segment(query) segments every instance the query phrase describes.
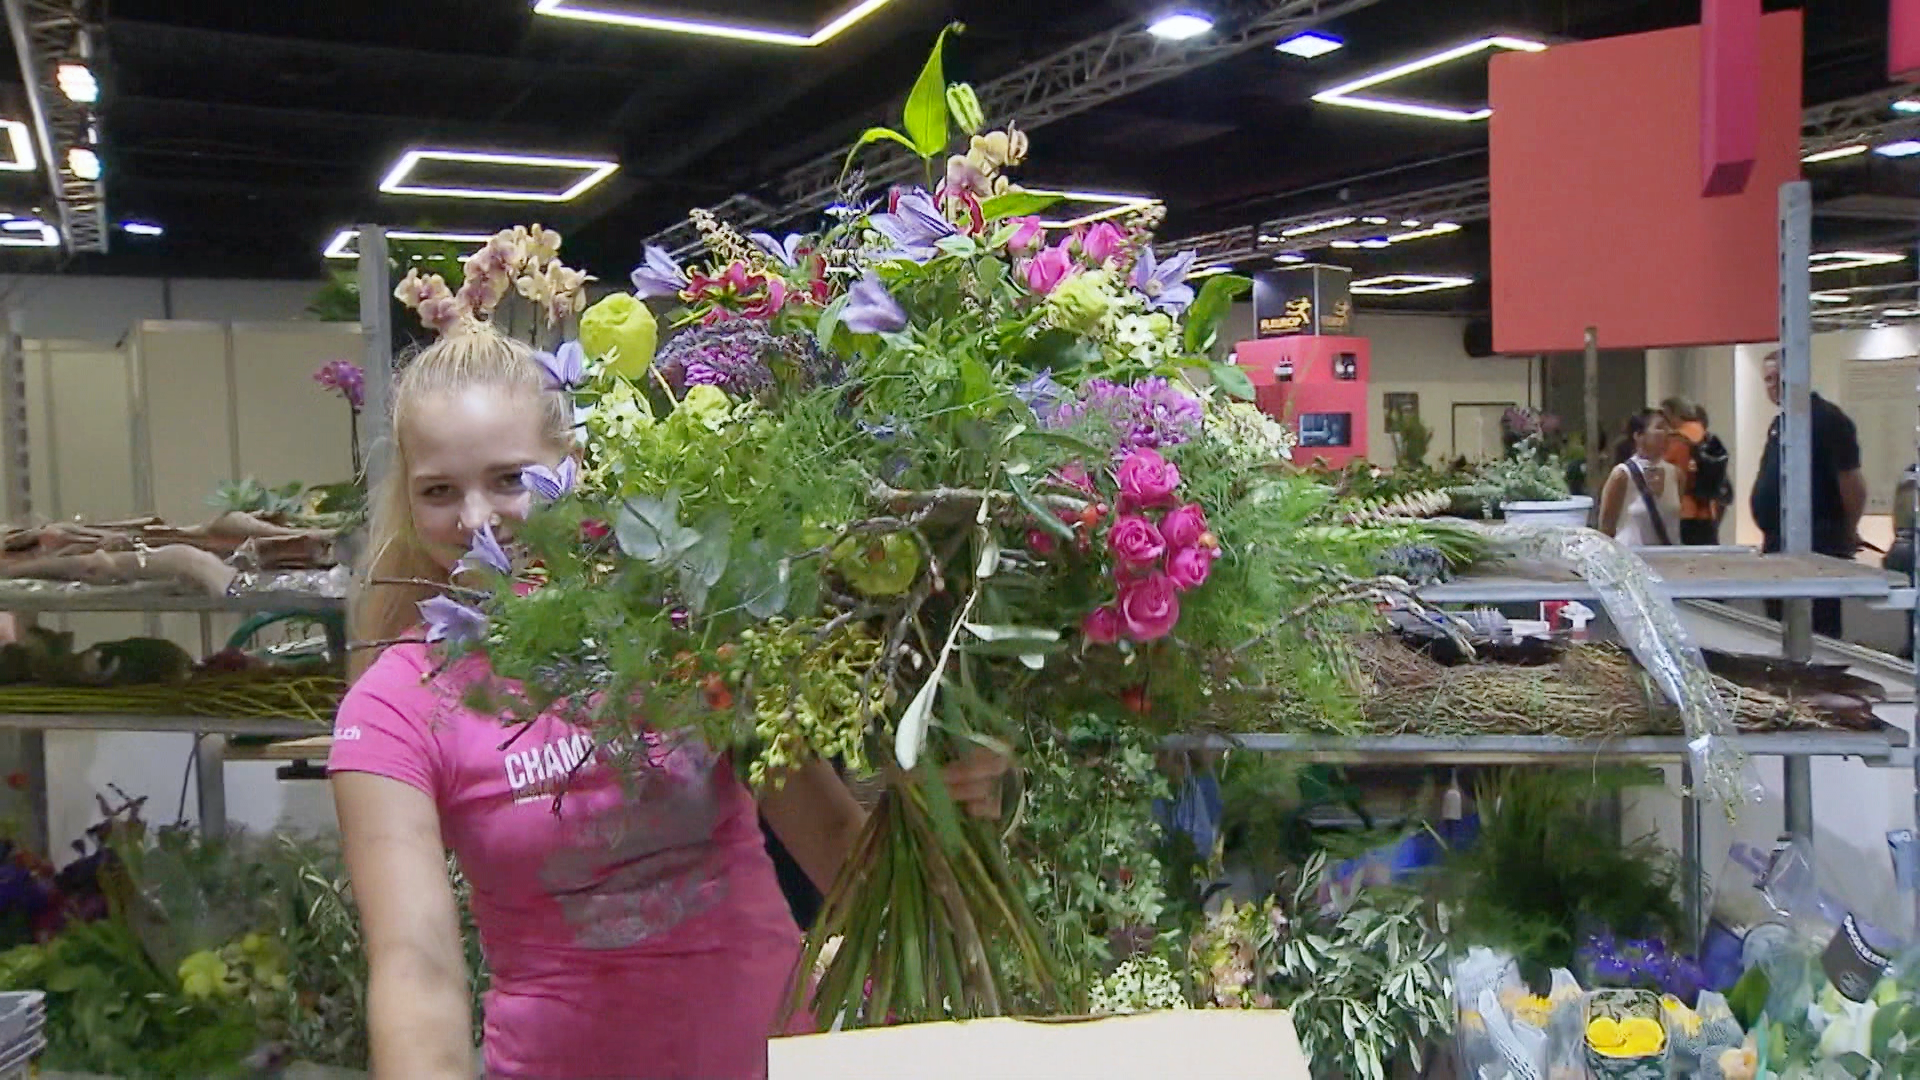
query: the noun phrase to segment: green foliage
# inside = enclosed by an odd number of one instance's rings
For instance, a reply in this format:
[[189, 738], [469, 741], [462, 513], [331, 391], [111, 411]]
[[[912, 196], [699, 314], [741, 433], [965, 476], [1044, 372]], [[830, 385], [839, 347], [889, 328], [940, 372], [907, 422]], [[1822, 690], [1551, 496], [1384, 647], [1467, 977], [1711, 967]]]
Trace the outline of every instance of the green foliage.
[[1384, 1080], [1404, 1061], [1417, 1073], [1452, 1029], [1452, 991], [1445, 965], [1445, 947], [1426, 916], [1424, 901], [1416, 895], [1378, 888], [1362, 891], [1345, 909], [1329, 914], [1320, 909], [1316, 891], [1326, 865], [1317, 854], [1302, 867], [1293, 889], [1283, 895], [1282, 916], [1264, 949], [1275, 1005], [1291, 1011], [1295, 1028], [1316, 1076]]
[[1386, 429], [1394, 444], [1396, 471], [1415, 472], [1425, 470], [1433, 433], [1414, 410], [1406, 409], [1388, 413]]
[[1087, 994], [1126, 954], [1115, 956], [1115, 941], [1132, 942], [1154, 937], [1156, 948], [1165, 949], [1179, 942], [1165, 894], [1161, 864], [1155, 853], [1163, 833], [1152, 812], [1153, 799], [1170, 796], [1166, 779], [1155, 769], [1154, 744], [1132, 724], [1090, 711], [1068, 719], [1060, 730], [1033, 723], [1021, 748], [1027, 786], [1020, 827], [1010, 838], [1012, 854], [1031, 871], [1028, 897], [1061, 962], [1067, 999], [1084, 1009]]
[[1475, 787], [1474, 798], [1481, 820], [1476, 844], [1449, 856], [1445, 878], [1457, 888], [1455, 930], [1459, 942], [1505, 948], [1526, 963], [1542, 969], [1572, 966], [1581, 934], [1603, 927], [1625, 936], [1679, 940], [1684, 924], [1676, 899], [1678, 871], [1674, 857], [1647, 837], [1622, 845], [1593, 811], [1596, 800], [1647, 781], [1644, 772], [1529, 768], [1492, 771]]
[[1541, 449], [1538, 434], [1519, 440], [1503, 457], [1482, 463], [1477, 469], [1471, 483], [1454, 487], [1455, 499], [1480, 503], [1490, 517], [1501, 504], [1518, 501], [1549, 501], [1565, 499], [1569, 494], [1567, 468], [1560, 458]]
[[221, 512], [243, 512], [271, 518], [284, 518], [299, 514], [305, 507], [304, 484], [296, 480], [277, 488], [269, 488], [250, 475], [239, 481], [221, 481], [207, 502]]

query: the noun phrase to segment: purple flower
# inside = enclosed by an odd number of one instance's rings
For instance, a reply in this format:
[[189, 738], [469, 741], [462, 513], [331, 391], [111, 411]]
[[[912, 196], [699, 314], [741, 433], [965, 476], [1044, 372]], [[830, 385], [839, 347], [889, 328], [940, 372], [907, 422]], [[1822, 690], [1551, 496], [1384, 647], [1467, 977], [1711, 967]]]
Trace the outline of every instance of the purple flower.
[[772, 391], [777, 382], [767, 358], [797, 348], [782, 337], [769, 332], [763, 323], [739, 319], [691, 329], [674, 336], [657, 356], [656, 366], [678, 388], [694, 385], [713, 385], [741, 399]]
[[905, 328], [908, 322], [906, 314], [899, 304], [895, 301], [877, 276], [870, 271], [849, 291], [847, 304], [842, 314], [842, 323], [852, 332], [864, 334], [897, 332]]
[[750, 240], [783, 266], [794, 267], [799, 261], [799, 251], [806, 241], [806, 235], [797, 233], [789, 234], [783, 242], [764, 232], [754, 232], [749, 234]]
[[883, 260], [904, 259], [917, 263], [926, 263], [938, 255], [937, 241], [957, 233], [956, 227], [941, 214], [931, 195], [923, 189], [895, 189], [892, 212], [871, 215], [868, 222], [894, 246], [876, 257]]
[[349, 360], [335, 360], [322, 365], [313, 376], [314, 380], [322, 386], [340, 394], [357, 413], [364, 406], [365, 382], [364, 370]]
[[541, 500], [551, 502], [559, 499], [572, 490], [577, 477], [577, 465], [571, 456], [562, 459], [556, 467], [551, 468], [536, 464], [528, 467], [522, 472], [523, 483]]
[[582, 346], [576, 341], [568, 341], [561, 346], [557, 353], [535, 352], [534, 357], [547, 374], [550, 389], [564, 392], [577, 389], [585, 384], [585, 355]]
[[436, 596], [417, 604], [418, 608], [427, 628], [426, 643], [440, 642], [462, 643], [480, 640], [486, 634], [487, 620], [483, 613], [444, 596]]
[[689, 285], [688, 278], [677, 262], [664, 250], [654, 245], [647, 245], [644, 250], [642, 266], [633, 270], [630, 277], [636, 296], [645, 299], [677, 295]]
[[1195, 290], [1185, 282], [1195, 257], [1194, 251], [1182, 252], [1164, 263], [1158, 263], [1153, 248], [1149, 245], [1140, 251], [1131, 280], [1132, 285], [1148, 298], [1149, 306], [1177, 314], [1184, 311], [1195, 299]]
[[475, 531], [471, 538], [469, 551], [459, 564], [463, 568], [486, 568], [507, 575], [512, 569], [512, 561], [493, 533], [490, 523]]
[[1014, 385], [1012, 391], [1016, 397], [1028, 406], [1043, 423], [1048, 421], [1063, 399], [1069, 395], [1067, 389], [1052, 378], [1049, 367], [1028, 380]]
[[1164, 378], [1154, 377], [1128, 387], [1102, 379], [1091, 379], [1081, 387], [1078, 398], [1059, 405], [1045, 423], [1055, 429], [1086, 425], [1109, 429], [1117, 458], [1137, 449], [1180, 445], [1199, 435], [1202, 411], [1199, 401], [1175, 387]]

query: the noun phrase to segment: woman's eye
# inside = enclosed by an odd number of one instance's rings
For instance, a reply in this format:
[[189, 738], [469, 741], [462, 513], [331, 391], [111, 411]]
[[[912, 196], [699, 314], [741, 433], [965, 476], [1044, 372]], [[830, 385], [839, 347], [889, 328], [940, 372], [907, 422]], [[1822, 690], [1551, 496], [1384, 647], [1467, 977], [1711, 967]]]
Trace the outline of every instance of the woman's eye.
[[521, 472], [516, 471], [509, 474], [504, 474], [498, 479], [497, 483], [501, 490], [515, 492], [522, 490], [524, 483]]
[[449, 485], [436, 484], [423, 489], [420, 493], [423, 498], [430, 500], [439, 500], [449, 497], [453, 491]]

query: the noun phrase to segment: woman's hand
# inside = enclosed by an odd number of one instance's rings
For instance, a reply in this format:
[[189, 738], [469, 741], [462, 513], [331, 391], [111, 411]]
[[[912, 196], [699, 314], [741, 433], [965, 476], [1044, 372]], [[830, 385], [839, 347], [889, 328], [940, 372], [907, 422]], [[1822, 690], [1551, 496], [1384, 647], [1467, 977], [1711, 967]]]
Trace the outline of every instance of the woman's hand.
[[1012, 766], [1009, 756], [993, 749], [977, 747], [943, 769], [942, 778], [951, 798], [971, 816], [990, 819], [1000, 817], [1003, 808], [1002, 781]]

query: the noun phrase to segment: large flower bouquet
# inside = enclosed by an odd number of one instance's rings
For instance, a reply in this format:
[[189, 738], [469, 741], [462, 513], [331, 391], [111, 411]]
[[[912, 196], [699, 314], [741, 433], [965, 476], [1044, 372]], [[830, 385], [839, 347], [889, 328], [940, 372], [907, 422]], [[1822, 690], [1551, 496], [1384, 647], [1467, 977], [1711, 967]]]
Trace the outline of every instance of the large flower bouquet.
[[[875, 129], [861, 141], [902, 143], [926, 160], [929, 183], [862, 198], [856, 176], [818, 234], [750, 237], [696, 212], [710, 260], [690, 266], [649, 248], [632, 285], [580, 314], [578, 338], [541, 359], [580, 408], [580, 459], [528, 471], [539, 505], [505, 545], [483, 532], [453, 587], [422, 605], [431, 636], [453, 654], [484, 651], [502, 682], [477, 703], [522, 720], [556, 710], [596, 734], [604, 755], [641, 770], [661, 736], [696, 735], [726, 753], [753, 785], [779, 784], [782, 769], [819, 757], [881, 780], [885, 789], [814, 930], [801, 983], [817, 1015], [851, 1024], [988, 1015], [1020, 1007], [1084, 1009], [1083, 990], [1064, 989], [1004, 838], [1009, 826], [962, 819], [928, 763], [983, 745], [1012, 753], [1025, 731], [1095, 712], [1157, 736], [1310, 713], [1324, 724], [1354, 711], [1340, 641], [1370, 619], [1383, 586], [1370, 569], [1379, 550], [1446, 535], [1412, 522], [1350, 523], [1325, 487], [1288, 466], [1292, 435], [1249, 404], [1245, 375], [1210, 358], [1224, 314], [1249, 282], [1223, 273], [1196, 284], [1191, 253], [1163, 255], [1151, 245], [1152, 212], [1061, 226], [1040, 217], [1054, 203], [1011, 182], [1029, 147], [1016, 127], [985, 131], [971, 89], [945, 83], [938, 45], [907, 102], [903, 130]], [[536, 229], [483, 250], [480, 281], [519, 280], [526, 296], [567, 297], [579, 280], [556, 268], [557, 241]], [[418, 280], [402, 288], [430, 320], [446, 319], [444, 290]], [[646, 300], [678, 303], [664, 344]], [[966, 148], [947, 156], [955, 125]]]

